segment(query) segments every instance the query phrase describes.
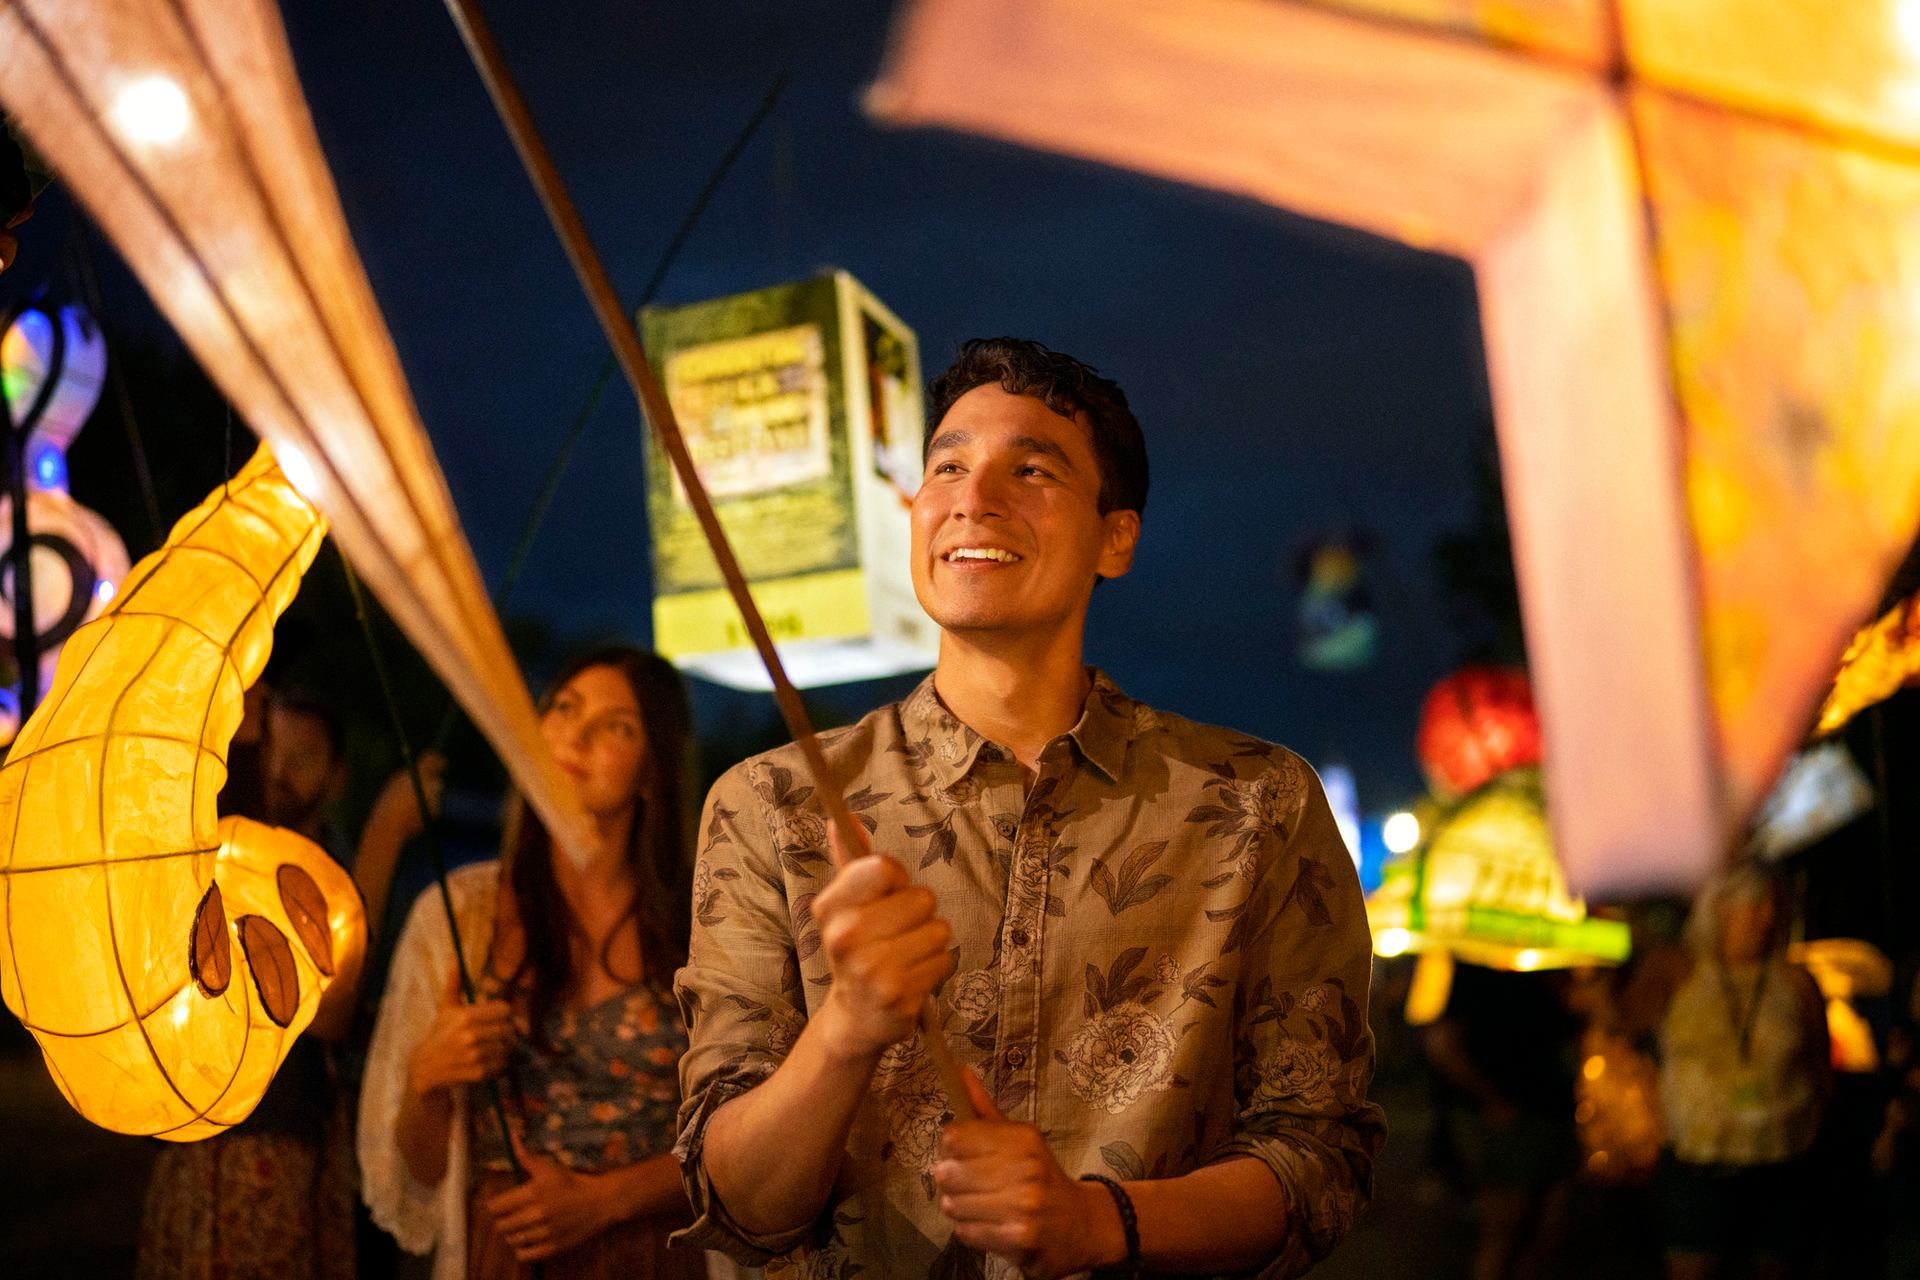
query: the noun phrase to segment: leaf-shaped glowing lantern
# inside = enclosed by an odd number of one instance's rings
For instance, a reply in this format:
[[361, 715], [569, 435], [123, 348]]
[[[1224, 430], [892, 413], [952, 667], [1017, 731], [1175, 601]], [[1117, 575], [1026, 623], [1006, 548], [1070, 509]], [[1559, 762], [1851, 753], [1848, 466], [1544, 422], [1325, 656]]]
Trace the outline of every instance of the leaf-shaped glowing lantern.
[[243, 694], [268, 661], [274, 622], [293, 597], [326, 532], [325, 520], [289, 484], [264, 446], [239, 474], [178, 523], [162, 548], [136, 565], [112, 605], [68, 639], [47, 697], [25, 726], [0, 772], [0, 996], [37, 1038], [55, 1081], [77, 1109], [104, 1128], [181, 1140], [205, 1137], [245, 1119], [334, 980], [351, 989], [363, 957], [366, 927], [351, 878], [320, 848], [293, 832], [216, 814], [228, 744], [243, 715]]
[[53, 162], [223, 391], [269, 444], [290, 479], [327, 517], [340, 547], [497, 750], [515, 782], [564, 850], [582, 850], [583, 819], [538, 733], [530, 697], [504, 640], [347, 229], [300, 90], [277, 11], [269, 0], [104, 0], [79, 6], [50, 0], [0, 0], [0, 103]]

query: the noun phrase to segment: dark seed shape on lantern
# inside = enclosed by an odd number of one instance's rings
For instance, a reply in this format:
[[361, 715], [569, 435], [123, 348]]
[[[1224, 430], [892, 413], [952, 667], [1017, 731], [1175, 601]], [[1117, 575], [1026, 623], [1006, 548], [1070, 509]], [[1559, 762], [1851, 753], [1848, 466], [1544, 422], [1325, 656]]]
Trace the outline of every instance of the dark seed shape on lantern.
[[277, 869], [276, 880], [283, 907], [286, 911], [295, 933], [322, 974], [331, 977], [334, 971], [331, 950], [331, 934], [327, 926], [327, 904], [323, 893], [309, 873], [294, 865], [286, 864]]
[[190, 940], [190, 975], [203, 995], [210, 998], [219, 996], [228, 988], [231, 975], [231, 943], [221, 894], [217, 884], [210, 884], [195, 913]]
[[291, 945], [279, 928], [264, 916], [248, 915], [239, 920], [240, 939], [264, 1010], [276, 1025], [283, 1027], [290, 1025], [299, 1003], [298, 973]]

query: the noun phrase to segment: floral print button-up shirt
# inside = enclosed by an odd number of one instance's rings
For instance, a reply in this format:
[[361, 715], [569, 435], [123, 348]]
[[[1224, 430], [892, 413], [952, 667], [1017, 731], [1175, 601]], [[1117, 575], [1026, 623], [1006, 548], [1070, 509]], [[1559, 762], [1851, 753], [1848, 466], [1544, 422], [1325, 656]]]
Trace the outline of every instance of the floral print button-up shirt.
[[[1369, 1197], [1372, 1161], [1385, 1136], [1381, 1111], [1366, 1100], [1374, 1054], [1366, 1016], [1371, 947], [1357, 877], [1315, 774], [1287, 749], [1146, 708], [1097, 673], [1079, 722], [1045, 749], [1030, 788], [1013, 756], [958, 721], [939, 700], [931, 677], [906, 699], [822, 740], [872, 841], [936, 894], [954, 933], [957, 968], [936, 999], [947, 1040], [981, 1075], [1007, 1118], [1037, 1125], [1068, 1174], [1167, 1179], [1234, 1156], [1261, 1159], [1280, 1183], [1291, 1222], [1285, 1245], [1260, 1276], [1295, 1276], [1326, 1254], [1353, 1224]], [[831, 874], [824, 815], [796, 748], [787, 747], [738, 764], [713, 787], [702, 820], [690, 958], [675, 984], [692, 1033], [682, 1070], [679, 1154], [698, 1221], [681, 1238], [767, 1265], [769, 1277], [1005, 1275], [1006, 1266], [953, 1243], [930, 1177], [948, 1101], [917, 1039], [886, 1052], [852, 1130], [834, 1197], [818, 1222], [779, 1236], [753, 1236], [728, 1217], [701, 1164], [703, 1131], [716, 1108], [774, 1072], [832, 981], [810, 907]]]

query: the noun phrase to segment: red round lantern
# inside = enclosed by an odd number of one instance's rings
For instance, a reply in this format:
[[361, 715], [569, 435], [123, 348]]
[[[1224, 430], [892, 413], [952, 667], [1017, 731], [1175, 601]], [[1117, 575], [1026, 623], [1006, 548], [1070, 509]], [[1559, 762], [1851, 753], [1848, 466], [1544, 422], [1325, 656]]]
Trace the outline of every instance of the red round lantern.
[[1442, 680], [1429, 692], [1423, 704], [1416, 744], [1417, 753], [1434, 791], [1444, 797], [1468, 793], [1509, 769], [1541, 763], [1540, 730], [1527, 675], [1519, 669], [1471, 665]]

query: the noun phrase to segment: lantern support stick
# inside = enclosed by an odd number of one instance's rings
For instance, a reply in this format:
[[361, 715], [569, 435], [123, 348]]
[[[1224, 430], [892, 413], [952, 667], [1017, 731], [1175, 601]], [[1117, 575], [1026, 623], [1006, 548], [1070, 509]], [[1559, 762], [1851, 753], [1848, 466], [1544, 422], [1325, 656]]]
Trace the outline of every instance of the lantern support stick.
[[[460, 987], [466, 1004], [476, 1003], [477, 994], [468, 966], [449, 886], [444, 853], [439, 839], [437, 824], [411, 744], [359, 580], [345, 554], [340, 557], [357, 619], [364, 635], [374, 670], [422, 819], [423, 831], [429, 848], [436, 883], [449, 930]], [[489, 1105], [500, 1130], [509, 1166], [514, 1178], [525, 1177], [510, 1128], [497, 1078], [489, 1077], [484, 1081]]]
[[[585, 430], [618, 368], [617, 358], [609, 351], [549, 467], [524, 524], [495, 597], [495, 607], [502, 611], [516, 588], [537, 535]], [[785, 89], [787, 74], [784, 70], [775, 77], [762, 100], [716, 164], [658, 260], [638, 305], [641, 309], [652, 302], [718, 189], [776, 106]], [[458, 701], [450, 698], [431, 749], [443, 750], [460, 717]]]
[[[844, 849], [851, 851], [867, 846], [866, 834], [847, 807], [839, 780], [832, 772], [798, 692], [789, 679], [683, 437], [670, 404], [649, 365], [634, 324], [628, 319], [575, 205], [543, 141], [491, 31], [474, 0], [444, 1], [490, 94], [647, 420], [679, 479], [745, 627], [767, 671], [785, 724], [800, 749]], [[931, 996], [919, 1013], [922, 1034], [953, 1113], [962, 1120], [975, 1118], [957, 1060], [941, 1031]]]

